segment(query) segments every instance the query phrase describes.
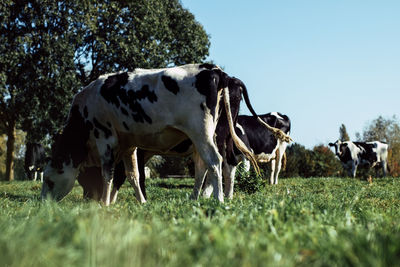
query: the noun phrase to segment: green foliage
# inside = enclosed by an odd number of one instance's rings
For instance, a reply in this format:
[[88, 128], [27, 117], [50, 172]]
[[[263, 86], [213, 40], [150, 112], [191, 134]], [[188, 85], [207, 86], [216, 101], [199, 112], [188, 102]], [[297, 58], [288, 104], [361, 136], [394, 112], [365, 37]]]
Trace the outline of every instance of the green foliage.
[[45, 139], [48, 134], [52, 135], [60, 129], [64, 122], [73, 96], [80, 88], [105, 73], [126, 70], [132, 70], [138, 67], [153, 68], [203, 61], [208, 54], [209, 42], [208, 37], [203, 28], [189, 11], [183, 8], [178, 0], [114, 1], [46, 1], [32, 1], [19, 2], [7, 1], [1, 5], [0, 53], [3, 55], [0, 59], [0, 129], [5, 128], [1, 123], [6, 123], [11, 120], [18, 122], [17, 127], [28, 132], [28, 140], [37, 142]]
[[295, 143], [287, 148], [286, 152], [287, 156], [287, 160], [286, 169], [281, 172], [281, 177], [323, 177], [340, 176], [342, 169], [340, 162], [336, 159], [334, 153], [327, 147], [323, 145], [314, 146], [313, 150], [306, 149], [305, 147], [299, 144]]
[[266, 185], [267, 181], [264, 176], [264, 172], [261, 168], [260, 171], [261, 172], [258, 176], [252, 167], [249, 172], [245, 168], [242, 163], [240, 163], [237, 168], [234, 187], [235, 191], [244, 193], [251, 194], [255, 193], [259, 191]]
[[[255, 194], [235, 193], [234, 199], [223, 204], [210, 200], [193, 201], [188, 198], [194, 181], [187, 179], [151, 179], [148, 184], [149, 203], [142, 205], [138, 204], [130, 187], [122, 187], [118, 202], [110, 207], [102, 207], [96, 203], [82, 201], [82, 189], [77, 186], [69, 196], [60, 203], [41, 203], [38, 198], [40, 187], [38, 183], [26, 182], [0, 183], [0, 251], [1, 265], [8, 266], [195, 266], [395, 266], [400, 259], [400, 199], [400, 180], [387, 178], [374, 181], [372, 185], [358, 180], [325, 178], [297, 179], [283, 179], [280, 184], [266, 187]], [[168, 188], [159, 185], [168, 182]]]
[[[13, 137], [16, 129], [27, 131], [27, 140], [33, 142], [52, 143], [52, 136], [61, 129], [66, 119], [73, 95], [81, 88], [102, 74], [109, 72], [132, 70], [138, 67], [145, 68], [155, 68], [203, 61], [208, 54], [209, 39], [203, 28], [189, 11], [183, 8], [179, 0], [114, 1], [107, 0], [99, 1], [78, 0], [64, 1], [37, 0], [21, 1], [13, 1], [5, 0], [0, 6], [0, 91], [0, 133]], [[13, 163], [12, 149], [14, 145], [10, 140], [8, 147], [7, 165], [9, 171]]]
[[343, 141], [342, 142], [346, 141], [350, 141], [350, 138], [347, 132], [346, 126], [343, 124], [342, 124], [339, 129], [339, 140]]

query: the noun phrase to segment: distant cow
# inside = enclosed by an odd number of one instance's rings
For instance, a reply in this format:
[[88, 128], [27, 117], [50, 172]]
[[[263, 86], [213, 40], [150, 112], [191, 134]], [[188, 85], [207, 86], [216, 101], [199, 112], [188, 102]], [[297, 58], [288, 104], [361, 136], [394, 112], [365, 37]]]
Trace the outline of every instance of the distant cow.
[[46, 155], [44, 147], [41, 144], [28, 142], [26, 145], [25, 157], [24, 168], [27, 176], [29, 180], [37, 181], [38, 172], [40, 175], [40, 179], [42, 183], [43, 181], [43, 170], [46, 163]]
[[[202, 160], [214, 187], [214, 197], [223, 202], [221, 164], [222, 159], [214, 142], [214, 135], [219, 117], [219, 98], [224, 99], [224, 108], [228, 127], [236, 146], [254, 162], [251, 154], [236, 135], [234, 131], [229, 100], [230, 94], [229, 82], [231, 78], [218, 67], [208, 64], [192, 64], [173, 68], [149, 70], [138, 69], [133, 72], [104, 75], [86, 87], [75, 96], [66, 125], [60, 138], [55, 142], [51, 161], [45, 170], [42, 198], [50, 196], [58, 200], [62, 199], [72, 188], [81, 167], [100, 166], [106, 186], [101, 199], [108, 206], [110, 202], [113, 173], [115, 162], [124, 161], [127, 177], [135, 189], [137, 199], [141, 202], [146, 201], [140, 188], [137, 165], [137, 147], [150, 151], [162, 151], [167, 150], [188, 138], [193, 142], [196, 152]], [[285, 138], [278, 129], [276, 134]]]
[[[271, 165], [270, 184], [278, 184], [278, 177], [280, 172], [285, 151], [288, 143], [278, 139], [269, 131], [262, 127], [254, 117], [242, 115], [238, 117], [238, 121], [236, 125], [236, 132], [239, 137], [251, 150], [255, 155], [257, 161], [261, 163], [266, 163], [271, 161]], [[227, 159], [223, 164], [223, 174], [225, 181], [225, 196], [229, 198], [233, 198], [233, 191], [236, 169], [239, 162], [245, 159], [239, 151], [235, 150], [235, 159]], [[277, 112], [273, 112], [263, 115], [259, 115], [260, 118], [271, 126], [280, 129], [289, 136], [291, 125], [290, 119], [287, 116]], [[204, 191], [204, 195], [208, 197], [212, 190], [208, 183]], [[245, 163], [248, 167], [251, 165]]]
[[334, 143], [329, 143], [329, 146], [334, 147], [336, 156], [339, 158], [345, 170], [347, 170], [351, 177], [356, 177], [356, 171], [358, 166], [364, 166], [369, 168], [376, 167], [381, 167], [383, 171], [383, 176], [386, 176], [388, 168], [387, 166], [388, 152], [388, 145], [385, 143], [377, 141], [365, 142], [357, 142], [347, 141], [343, 142], [339, 140]]

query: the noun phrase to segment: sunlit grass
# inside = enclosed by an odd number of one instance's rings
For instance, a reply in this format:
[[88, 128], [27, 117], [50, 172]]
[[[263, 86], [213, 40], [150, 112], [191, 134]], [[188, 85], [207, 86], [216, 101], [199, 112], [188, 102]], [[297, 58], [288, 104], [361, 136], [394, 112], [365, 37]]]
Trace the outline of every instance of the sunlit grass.
[[94, 202], [82, 200], [82, 189], [78, 186], [60, 203], [43, 203], [39, 202], [40, 184], [31, 182], [0, 183], [0, 265], [7, 266], [227, 266], [396, 266], [400, 259], [400, 179], [374, 179], [373, 184], [353, 179], [323, 178], [300, 179], [281, 179], [278, 186], [267, 186], [257, 193], [249, 195], [235, 192], [234, 199], [221, 204], [213, 200], [192, 201], [189, 197], [193, 183], [192, 179], [174, 180], [151, 180], [147, 181], [149, 201], [143, 205], [138, 204], [131, 188], [126, 185], [122, 189], [117, 203], [110, 207], [104, 207]]

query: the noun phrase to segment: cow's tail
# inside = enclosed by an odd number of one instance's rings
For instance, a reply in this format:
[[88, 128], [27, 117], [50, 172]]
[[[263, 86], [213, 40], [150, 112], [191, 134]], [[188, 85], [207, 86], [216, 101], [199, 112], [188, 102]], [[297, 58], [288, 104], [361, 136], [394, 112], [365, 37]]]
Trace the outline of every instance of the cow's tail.
[[260, 174], [260, 170], [256, 160], [253, 154], [246, 146], [243, 142], [236, 134], [233, 121], [232, 119], [232, 115], [230, 105], [229, 95], [229, 91], [228, 87], [227, 87], [223, 89], [224, 93], [224, 98], [223, 96], [224, 101], [227, 118], [229, 126], [230, 133], [234, 142], [236, 146], [245, 156], [252, 164], [257, 174]]
[[290, 137], [290, 136], [286, 134], [280, 129], [273, 127], [272, 127], [265, 122], [257, 115], [252, 106], [250, 102], [247, 90], [244, 84], [242, 82], [243, 95], [245, 102], [249, 110], [252, 114], [255, 118], [256, 117], [259, 122], [263, 125], [270, 131], [272, 132], [276, 139], [289, 143], [290, 142], [294, 140]]

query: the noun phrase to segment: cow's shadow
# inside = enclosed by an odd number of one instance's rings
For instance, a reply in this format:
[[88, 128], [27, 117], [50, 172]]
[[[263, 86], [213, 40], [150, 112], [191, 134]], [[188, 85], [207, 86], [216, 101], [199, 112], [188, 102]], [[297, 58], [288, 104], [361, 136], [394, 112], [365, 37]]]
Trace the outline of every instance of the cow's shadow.
[[193, 185], [183, 184], [173, 184], [166, 182], [155, 182], [157, 183], [153, 183], [152, 186], [157, 187], [171, 189], [192, 189], [193, 187]]

